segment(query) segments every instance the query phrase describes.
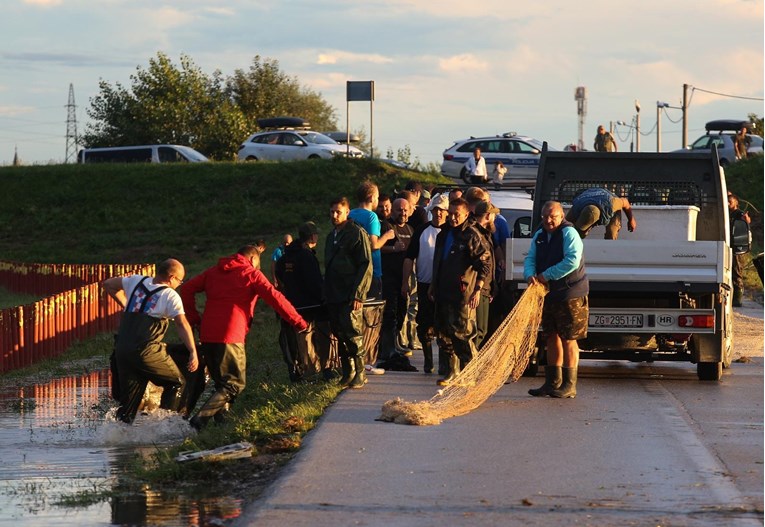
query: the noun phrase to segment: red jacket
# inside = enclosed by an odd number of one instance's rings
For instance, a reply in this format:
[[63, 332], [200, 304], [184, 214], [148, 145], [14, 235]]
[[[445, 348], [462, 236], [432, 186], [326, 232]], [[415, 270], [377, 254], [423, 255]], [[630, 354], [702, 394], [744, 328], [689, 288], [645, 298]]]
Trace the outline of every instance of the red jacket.
[[[254, 268], [249, 259], [241, 255], [237, 254], [232, 256], [221, 258], [217, 264], [183, 284], [180, 291], [188, 321], [192, 326], [200, 326], [200, 341], [210, 343], [244, 343], [251, 324], [257, 299], [261, 297], [283, 318], [299, 331], [306, 328], [307, 324], [291, 304], [268, 280], [261, 271]], [[207, 295], [203, 316], [200, 316], [196, 306], [196, 295], [203, 292]]]

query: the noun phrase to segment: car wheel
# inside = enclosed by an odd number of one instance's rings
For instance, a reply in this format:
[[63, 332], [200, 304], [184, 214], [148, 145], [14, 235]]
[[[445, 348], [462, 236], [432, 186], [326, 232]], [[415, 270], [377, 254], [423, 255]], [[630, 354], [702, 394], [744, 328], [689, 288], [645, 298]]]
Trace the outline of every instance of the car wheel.
[[721, 167], [725, 167], [729, 165], [729, 161], [725, 158], [721, 158], [719, 163]]
[[321, 159], [321, 156], [320, 156], [316, 154], [313, 154], [309, 156], [308, 159]]
[[250, 155], [245, 158], [245, 161], [258, 161], [258, 158], [254, 156]]
[[467, 170], [463, 167], [460, 172], [460, 176], [463, 181], [467, 184], [470, 184], [470, 177]]

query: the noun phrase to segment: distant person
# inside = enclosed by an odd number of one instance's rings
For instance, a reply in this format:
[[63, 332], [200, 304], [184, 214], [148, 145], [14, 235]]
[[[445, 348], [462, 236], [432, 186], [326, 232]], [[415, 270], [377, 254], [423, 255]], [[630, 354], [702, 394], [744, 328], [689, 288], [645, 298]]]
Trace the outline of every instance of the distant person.
[[185, 272], [183, 265], [177, 259], [168, 259], [159, 264], [154, 277], [137, 275], [109, 278], [103, 282], [104, 291], [124, 308], [115, 344], [115, 352], [120, 390], [119, 407], [116, 414], [117, 418], [126, 423], [133, 423], [149, 381], [163, 389], [159, 408], [179, 411], [180, 395], [186, 382], [177, 365], [167, 352], [162, 342], [168, 328], [170, 319], [174, 320], [179, 336], [189, 352], [187, 367], [189, 372], [195, 372], [199, 365], [195, 341], [191, 326], [186, 318], [182, 301], [175, 288], [183, 283]]
[[365, 360], [363, 308], [372, 280], [372, 257], [370, 245], [370, 238], [361, 227], [349, 218], [349, 204], [345, 197], [334, 199], [330, 204], [330, 218], [334, 228], [327, 236], [325, 247], [325, 270], [324, 291], [330, 325], [338, 343], [338, 352], [342, 369], [341, 385], [356, 389], [362, 388], [366, 382]]
[[617, 152], [618, 148], [615, 139], [611, 133], [606, 131], [603, 125], [600, 125], [597, 129], [597, 134], [594, 141], [594, 149], [598, 152]]
[[[246, 359], [245, 340], [250, 329], [257, 300], [261, 298], [298, 331], [305, 331], [308, 325], [291, 304], [268, 280], [259, 268], [260, 252], [256, 246], [248, 245], [239, 249], [236, 254], [220, 258], [218, 263], [188, 281], [181, 289], [183, 304], [189, 315], [189, 323], [199, 328], [200, 347], [207, 367], [215, 386], [215, 391], [188, 423], [200, 431], [211, 418], [221, 421], [228, 411], [229, 407], [244, 389], [246, 384]], [[204, 312], [200, 315], [197, 309], [196, 295], [204, 293], [205, 297]]]
[[628, 218], [628, 231], [633, 232], [637, 225], [630, 202], [625, 198], [616, 197], [613, 193], [603, 188], [591, 188], [583, 191], [573, 199], [572, 206], [566, 215], [566, 220], [574, 225], [582, 238], [586, 237], [591, 229], [598, 224], [606, 227], [604, 239], [617, 240], [621, 227], [621, 210]]
[[460, 188], [454, 188], [449, 191], [448, 197], [449, 201], [450, 202], [455, 200], [458, 198], [462, 198], [463, 196], [463, 190]]
[[494, 185], [495, 189], [501, 189], [503, 182], [503, 180], [508, 170], [500, 160], [495, 165], [492, 174], [492, 178]]
[[751, 143], [751, 139], [747, 133], [747, 129], [744, 125], [734, 136], [733, 140], [735, 155], [737, 160], [746, 159], [748, 156], [748, 149]]
[[366, 180], [360, 184], [356, 190], [357, 207], [351, 210], [348, 217], [361, 227], [368, 235], [372, 253], [373, 275], [368, 294], [369, 298], [380, 298], [382, 289], [382, 270], [380, 248], [392, 237], [392, 233], [381, 239], [381, 222], [376, 212], [379, 200], [379, 190], [376, 184]]
[[421, 225], [428, 222], [428, 216], [425, 207], [422, 203], [424, 189], [422, 183], [415, 181], [409, 181], [404, 189], [410, 193], [406, 195], [402, 192], [398, 197], [405, 197], [409, 200], [411, 208], [408, 222], [414, 230]]
[[475, 148], [472, 156], [465, 163], [464, 168], [468, 176], [471, 183], [476, 184], [486, 183], [488, 181], [488, 177], [485, 159], [482, 157], [480, 148]]
[[376, 210], [380, 223], [390, 217], [392, 205], [391, 196], [387, 194], [379, 194], [378, 205]]
[[259, 238], [255, 241], [254, 245], [257, 249], [258, 250], [258, 254], [261, 255], [266, 252], [267, 246], [266, 242], [264, 238]]
[[292, 234], [286, 233], [283, 237], [282, 243], [276, 247], [272, 253], [271, 259], [272, 261], [272, 275], [273, 281], [276, 285], [275, 265], [278, 260], [283, 256], [285, 249], [289, 244], [293, 242]]
[[551, 200], [542, 207], [542, 226], [533, 236], [530, 247], [524, 262], [524, 278], [529, 284], [542, 283], [549, 288], [544, 300], [541, 327], [546, 343], [545, 383], [539, 388], [527, 391], [532, 396], [549, 396], [557, 398], [572, 398], [576, 397], [577, 374], [579, 358], [578, 340], [587, 337], [588, 321], [588, 303], [589, 283], [585, 270], [582, 240], [570, 223], [564, 220], [563, 210], [560, 203]]
[[[744, 254], [738, 254], [734, 252], [734, 256], [732, 264], [733, 304], [734, 307], [741, 307], [742, 305], [744, 286], [743, 274], [744, 262]], [[729, 211], [729, 219], [732, 230], [734, 220], [743, 220], [748, 224], [752, 223], [747, 211], [742, 211], [739, 207], [739, 198], [729, 191], [727, 196]]]

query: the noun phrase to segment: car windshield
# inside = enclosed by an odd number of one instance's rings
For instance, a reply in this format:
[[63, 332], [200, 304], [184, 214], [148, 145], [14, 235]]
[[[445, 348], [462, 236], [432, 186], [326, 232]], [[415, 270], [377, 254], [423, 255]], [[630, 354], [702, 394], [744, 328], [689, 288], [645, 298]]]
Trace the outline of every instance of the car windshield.
[[201, 162], [208, 161], [208, 158], [199, 152], [191, 148], [183, 146], [176, 146], [189, 160]]
[[304, 132], [300, 133], [301, 137], [309, 144], [321, 144], [334, 145], [339, 144], [329, 137], [315, 132]]

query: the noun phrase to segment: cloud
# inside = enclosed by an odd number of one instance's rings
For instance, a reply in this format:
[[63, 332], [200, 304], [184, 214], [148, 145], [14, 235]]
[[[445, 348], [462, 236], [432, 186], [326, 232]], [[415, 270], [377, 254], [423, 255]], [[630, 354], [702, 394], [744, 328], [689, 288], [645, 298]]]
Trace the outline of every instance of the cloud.
[[450, 73], [476, 72], [488, 70], [489, 65], [486, 61], [479, 59], [474, 55], [469, 53], [465, 53], [438, 60], [439, 69], [445, 72]]
[[62, 4], [63, 0], [23, 0], [24, 4], [33, 5], [45, 7], [50, 7]]
[[377, 54], [370, 54], [356, 53], [337, 50], [330, 51], [332, 52], [319, 53], [317, 60], [317, 64], [323, 65], [327, 64], [336, 65], [334, 64], [344, 63], [348, 64], [355, 63], [388, 64], [394, 62], [392, 58]]
[[35, 107], [27, 106], [0, 106], [0, 116], [7, 117], [12, 117], [32, 113], [36, 111]]

